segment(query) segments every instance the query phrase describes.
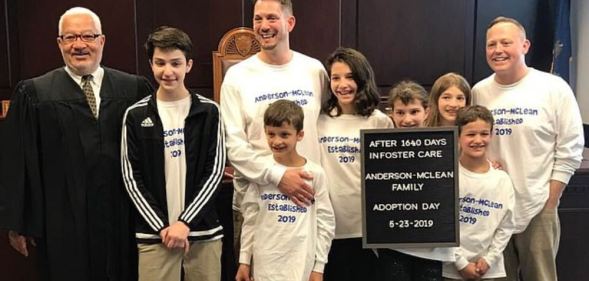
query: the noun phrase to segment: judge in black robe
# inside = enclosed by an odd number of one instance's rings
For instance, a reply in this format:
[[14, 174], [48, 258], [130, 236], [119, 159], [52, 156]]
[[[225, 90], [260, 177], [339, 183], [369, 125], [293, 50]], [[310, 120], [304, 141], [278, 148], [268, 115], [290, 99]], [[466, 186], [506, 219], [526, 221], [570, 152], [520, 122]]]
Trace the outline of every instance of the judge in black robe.
[[[63, 67], [41, 76], [20, 82], [15, 91], [1, 134], [3, 140], [0, 175], [0, 227], [35, 239], [37, 245], [41, 279], [58, 281], [113, 280], [127, 281], [136, 279], [137, 263], [136, 244], [133, 237], [132, 210], [122, 182], [120, 163], [120, 147], [122, 120], [126, 108], [152, 91], [148, 81], [144, 78], [104, 67], [104, 74], [99, 91], [100, 99], [98, 118], [93, 115], [81, 87]], [[62, 40], [57, 39], [69, 71], [78, 76], [94, 73], [99, 66], [104, 38], [99, 36], [95, 41], [83, 42], [81, 38], [76, 38], [68, 45]], [[76, 28], [94, 20], [82, 10], [82, 14], [76, 13], [63, 21], [64, 33], [73, 25], [73, 34], [79, 34]], [[102, 34], [94, 23], [95, 34]], [[67, 57], [75, 52], [82, 57]]]

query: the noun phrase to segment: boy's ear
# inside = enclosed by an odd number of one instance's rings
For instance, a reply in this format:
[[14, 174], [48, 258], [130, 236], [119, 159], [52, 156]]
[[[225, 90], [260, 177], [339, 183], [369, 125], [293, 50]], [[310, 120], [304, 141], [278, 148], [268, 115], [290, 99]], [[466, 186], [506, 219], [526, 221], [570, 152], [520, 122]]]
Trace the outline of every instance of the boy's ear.
[[193, 59], [189, 59], [187, 62], [187, 69], [186, 73], [189, 73], [193, 65]]
[[303, 130], [299, 130], [301, 131], [297, 132], [297, 141], [301, 141], [303, 139], [304, 135], [304, 131]]
[[430, 113], [430, 107], [425, 107], [425, 118], [423, 119], [427, 119]]

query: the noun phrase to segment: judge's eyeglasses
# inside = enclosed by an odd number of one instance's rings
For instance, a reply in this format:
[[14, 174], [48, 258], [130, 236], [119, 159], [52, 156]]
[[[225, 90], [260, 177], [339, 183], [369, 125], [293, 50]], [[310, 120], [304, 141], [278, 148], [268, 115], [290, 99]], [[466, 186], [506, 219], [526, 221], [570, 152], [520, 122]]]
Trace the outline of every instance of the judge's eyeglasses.
[[71, 43], [75, 42], [79, 37], [81, 41], [89, 43], [94, 42], [98, 37], [102, 35], [103, 34], [86, 33], [82, 33], [84, 34], [69, 34], [59, 35], [58, 38], [59, 38], [65, 43]]

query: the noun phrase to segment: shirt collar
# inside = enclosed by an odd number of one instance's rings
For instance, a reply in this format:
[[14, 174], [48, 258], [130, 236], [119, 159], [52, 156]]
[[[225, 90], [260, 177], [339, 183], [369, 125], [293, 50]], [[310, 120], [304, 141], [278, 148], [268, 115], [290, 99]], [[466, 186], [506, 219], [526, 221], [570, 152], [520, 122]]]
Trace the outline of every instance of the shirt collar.
[[[100, 86], [104, 76], [104, 70], [103, 68], [99, 66], [93, 73], [90, 74], [93, 76], [92, 84], [93, 82], [96, 86]], [[68, 74], [78, 85], [82, 85], [82, 76], [80, 76], [76, 74], [67, 66], [63, 67]]]

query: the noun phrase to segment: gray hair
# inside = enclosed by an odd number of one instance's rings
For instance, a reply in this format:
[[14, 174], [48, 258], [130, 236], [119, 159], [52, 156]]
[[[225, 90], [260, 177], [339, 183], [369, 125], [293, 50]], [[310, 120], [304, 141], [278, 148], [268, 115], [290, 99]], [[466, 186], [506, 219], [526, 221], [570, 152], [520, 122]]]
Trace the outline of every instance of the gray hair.
[[94, 12], [89, 9], [82, 7], [74, 7], [69, 9], [60, 17], [58, 25], [58, 34], [62, 36], [62, 26], [64, 19], [66, 16], [77, 15], [87, 15], [91, 17], [94, 23], [95, 28], [98, 30], [98, 33], [102, 34], [101, 23], [100, 18]]

